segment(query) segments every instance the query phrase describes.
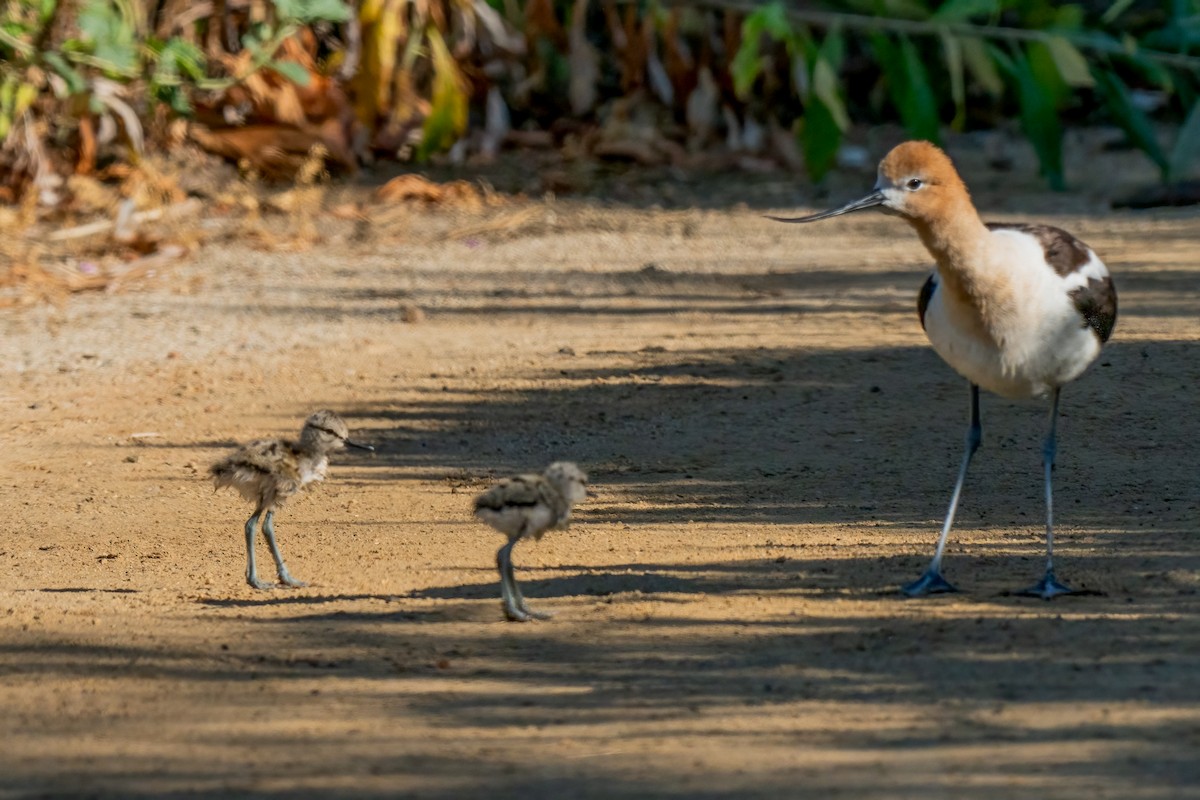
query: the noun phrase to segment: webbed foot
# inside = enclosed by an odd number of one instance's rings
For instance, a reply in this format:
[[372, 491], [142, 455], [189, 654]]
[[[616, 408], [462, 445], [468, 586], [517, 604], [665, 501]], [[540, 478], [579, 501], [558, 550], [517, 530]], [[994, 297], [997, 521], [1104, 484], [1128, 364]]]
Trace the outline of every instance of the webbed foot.
[[1031, 586], [1017, 592], [1021, 596], [1027, 596], [1038, 597], [1045, 600], [1050, 600], [1057, 596], [1077, 593], [1073, 589], [1058, 581], [1053, 570], [1048, 570], [1042, 579]]
[[956, 587], [947, 581], [939, 570], [930, 569], [917, 580], [902, 587], [901, 592], [908, 597], [913, 598], [945, 593], [954, 593], [959, 591]]

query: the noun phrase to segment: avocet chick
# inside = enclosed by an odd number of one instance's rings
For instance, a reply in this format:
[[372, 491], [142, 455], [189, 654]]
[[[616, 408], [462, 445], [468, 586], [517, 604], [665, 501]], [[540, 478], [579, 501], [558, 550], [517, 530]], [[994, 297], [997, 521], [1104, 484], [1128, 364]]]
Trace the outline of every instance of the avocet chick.
[[237, 489], [245, 499], [255, 503], [255, 510], [245, 524], [247, 559], [246, 580], [255, 589], [275, 588], [275, 584], [265, 583], [257, 579], [254, 541], [257, 522], [263, 513], [262, 531], [270, 548], [281, 585], [300, 587], [309, 585], [292, 577], [286, 566], [275, 538], [273, 516], [286, 500], [311, 483], [325, 479], [329, 453], [347, 446], [372, 451], [373, 447], [348, 440], [348, 428], [341, 418], [330, 410], [314, 412], [305, 422], [298, 442], [284, 439], [264, 439], [253, 441], [209, 468], [217, 490], [230, 485]]
[[511, 552], [517, 541], [529, 536], [538, 541], [548, 529], [566, 527], [573, 506], [586, 498], [587, 476], [573, 462], [554, 462], [541, 474], [525, 474], [505, 479], [475, 498], [475, 516], [509, 537], [509, 541], [497, 552], [497, 565], [500, 576], [502, 603], [507, 618], [515, 622], [549, 618], [549, 614], [534, 612], [529, 609], [513, 575]]

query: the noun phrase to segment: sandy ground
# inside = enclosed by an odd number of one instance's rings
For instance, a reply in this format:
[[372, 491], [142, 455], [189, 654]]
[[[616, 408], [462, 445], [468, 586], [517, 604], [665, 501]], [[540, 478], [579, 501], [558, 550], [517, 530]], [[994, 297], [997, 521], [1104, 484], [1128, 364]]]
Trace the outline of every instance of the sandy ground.
[[[1097, 365], [1065, 394], [1056, 482], [1061, 577], [1095, 593], [1047, 603], [1009, 595], [1041, 574], [1043, 541], [1039, 459], [1044, 408], [985, 398], [983, 446], [971, 475], [946, 567], [962, 594], [908, 602], [895, 589], [925, 567], [958, 463], [965, 421], [966, 387], [927, 347], [913, 308], [928, 260], [902, 222], [865, 214], [802, 229], [761, 220], [764, 207], [790, 211], [799, 196], [782, 177], [681, 209], [641, 202], [535, 201], [470, 213], [409, 212], [377, 226], [318, 217], [319, 242], [297, 253], [243, 241], [213, 242], [139, 289], [0, 315], [3, 425], [0, 478], [0, 797], [528, 797], [1200, 798], [1200, 625], [1196, 390], [1200, 385], [1197, 211], [1109, 212], [1091, 197], [1043, 195], [1031, 176], [1023, 196], [999, 195], [994, 174], [977, 194], [989, 218], [1019, 220], [1018, 203], [1082, 236], [1111, 264], [1122, 295], [1118, 331]], [[213, 494], [206, 466], [238, 441], [291, 433], [318, 407], [336, 408], [376, 454], [339, 453], [327, 483], [291, 504], [276, 526], [292, 571], [312, 588], [256, 593], [243, 583], [245, 505], [232, 493]], [[516, 548], [517, 575], [535, 607], [557, 613], [548, 623], [503, 622], [493, 557], [502, 539], [470, 518], [471, 496], [499, 475], [575, 459], [590, 472], [595, 493], [569, 530]]]

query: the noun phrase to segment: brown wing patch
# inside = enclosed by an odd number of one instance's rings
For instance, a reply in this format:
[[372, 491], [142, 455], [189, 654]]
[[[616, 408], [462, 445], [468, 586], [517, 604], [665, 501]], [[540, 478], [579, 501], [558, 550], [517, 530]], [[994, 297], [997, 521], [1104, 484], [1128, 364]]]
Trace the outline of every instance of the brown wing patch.
[[517, 506], [532, 506], [537, 504], [540, 499], [535, 480], [528, 479], [523, 476], [505, 479], [490, 489], [477, 496], [475, 500], [475, 510], [486, 508], [496, 510], [501, 510], [506, 507]]
[[1091, 257], [1090, 249], [1081, 241], [1063, 229], [1054, 226], [1026, 224], [986, 223], [988, 230], [1014, 230], [1033, 236], [1042, 246], [1046, 260], [1055, 270], [1058, 275], [1065, 277], [1076, 271], [1089, 261]]
[[1070, 296], [1088, 326], [1096, 333], [1102, 344], [1110, 338], [1116, 322], [1118, 310], [1117, 295], [1112, 279], [1106, 276], [1102, 279], [1090, 278], [1087, 286], [1081, 286], [1070, 292]]

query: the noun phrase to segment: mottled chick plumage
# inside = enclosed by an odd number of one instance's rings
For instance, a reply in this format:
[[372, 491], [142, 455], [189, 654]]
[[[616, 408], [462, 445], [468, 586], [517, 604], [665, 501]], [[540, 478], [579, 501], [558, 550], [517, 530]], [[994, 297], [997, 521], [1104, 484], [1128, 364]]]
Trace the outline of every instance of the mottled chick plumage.
[[270, 584], [261, 583], [256, 576], [254, 549], [254, 530], [260, 516], [265, 513], [262, 528], [276, 562], [281, 582], [292, 587], [306, 585], [290, 577], [274, 538], [273, 515], [288, 499], [310, 484], [324, 480], [327, 470], [329, 453], [348, 446], [369, 450], [374, 448], [348, 440], [348, 426], [333, 411], [321, 410], [310, 415], [303, 427], [298, 441], [286, 439], [261, 439], [253, 441], [212, 465], [210, 471], [216, 488], [233, 487], [247, 500], [255, 504], [255, 510], [246, 524], [247, 565], [247, 582], [255, 588], [270, 588]]
[[519, 539], [530, 537], [538, 541], [547, 530], [565, 527], [569, 521], [573, 506], [586, 498], [587, 475], [572, 462], [554, 462], [542, 474], [525, 474], [506, 478], [475, 498], [474, 512], [477, 517], [510, 539], [497, 553], [497, 563], [501, 581], [502, 601], [507, 618], [516, 621], [526, 621], [547, 616], [529, 611], [513, 575], [511, 549]]

